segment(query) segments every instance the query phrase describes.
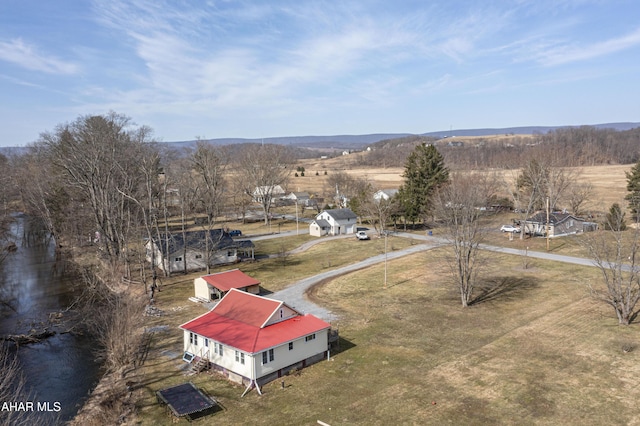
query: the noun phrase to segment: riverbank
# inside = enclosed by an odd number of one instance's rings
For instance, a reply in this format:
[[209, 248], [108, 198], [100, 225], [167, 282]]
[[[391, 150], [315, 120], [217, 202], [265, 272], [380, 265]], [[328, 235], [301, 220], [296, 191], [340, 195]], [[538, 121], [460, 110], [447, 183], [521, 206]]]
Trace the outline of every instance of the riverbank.
[[93, 340], [77, 322], [83, 319], [68, 308], [74, 304], [78, 288], [71, 261], [70, 253], [60, 251], [53, 240], [30, 221], [28, 216], [16, 213], [11, 215], [13, 221], [8, 225], [9, 239], [16, 247], [4, 260], [0, 269], [0, 337], [11, 355], [15, 355], [28, 395], [11, 394], [17, 403], [20, 399], [38, 402], [43, 406], [54, 407], [53, 411], [41, 410], [34, 412], [34, 421], [40, 421], [44, 424], [56, 424], [73, 418], [100, 377], [100, 364], [96, 362], [93, 353]]

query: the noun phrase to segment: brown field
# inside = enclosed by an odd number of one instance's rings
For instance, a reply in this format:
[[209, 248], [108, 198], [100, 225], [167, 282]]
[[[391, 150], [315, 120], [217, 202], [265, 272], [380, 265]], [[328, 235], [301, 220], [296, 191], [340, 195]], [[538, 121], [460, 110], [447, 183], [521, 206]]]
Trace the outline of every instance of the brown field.
[[[306, 191], [318, 193], [333, 194], [334, 189], [328, 188], [327, 181], [328, 175], [323, 174], [326, 169], [328, 173], [340, 171], [359, 177], [367, 179], [380, 189], [389, 189], [398, 188], [403, 182], [402, 174], [404, 168], [355, 168], [350, 166], [349, 155], [335, 158], [322, 160], [306, 160], [300, 163], [307, 169], [305, 177], [291, 177], [289, 189], [293, 191]], [[580, 175], [581, 179], [592, 184], [593, 188], [593, 195], [590, 205], [595, 211], [605, 211], [615, 202], [621, 203], [626, 195], [626, 179], [625, 172], [630, 171], [633, 165], [608, 165], [604, 166], [583, 167], [575, 169]], [[508, 181], [515, 179], [516, 171], [499, 171], [499, 173]], [[363, 153], [353, 155], [367, 155]], [[314, 175], [317, 170], [319, 175]]]
[[490, 281], [503, 283], [503, 289], [477, 305], [462, 310], [438, 250], [388, 262], [388, 288], [383, 288], [381, 265], [335, 279], [314, 290], [313, 297], [338, 315], [332, 325], [340, 330], [340, 347], [330, 359], [283, 378], [285, 389], [278, 380], [263, 387], [263, 397], [254, 391], [241, 398], [244, 388], [211, 373], [185, 376], [184, 364], [180, 359], [181, 333], [176, 326], [202, 312], [200, 308], [185, 299], [192, 293], [192, 278], [178, 278], [164, 285], [158, 305], [167, 315], [148, 319], [147, 327], [168, 326], [167, 331], [154, 333], [148, 357], [139, 372], [142, 383], [139, 424], [145, 425], [167, 424], [167, 413], [155, 402], [154, 391], [190, 380], [220, 401], [225, 409], [203, 421], [224, 425], [251, 424], [316, 424], [317, 419], [330, 424], [580, 424], [638, 424], [640, 417], [635, 407], [640, 394], [637, 379], [640, 369], [640, 336], [637, 325], [618, 327], [612, 312], [590, 299], [586, 284], [598, 282], [597, 269], [536, 260], [524, 271], [519, 257], [492, 254], [486, 274]]
[[[187, 300], [192, 294], [194, 274], [164, 279], [157, 305], [166, 315], [147, 318], [146, 327], [166, 327], [153, 334], [145, 362], [131, 378], [139, 383], [138, 424], [156, 425], [170, 422], [165, 410], [157, 404], [154, 391], [189, 380], [220, 401], [225, 410], [201, 421], [223, 425], [254, 424], [317, 424], [318, 419], [331, 425], [348, 424], [386, 425], [391, 424], [583, 424], [640, 424], [637, 402], [640, 397], [640, 324], [619, 327], [613, 311], [589, 297], [588, 285], [600, 285], [598, 269], [532, 259], [524, 270], [522, 257], [487, 253], [479, 291], [500, 282], [500, 289], [480, 303], [464, 310], [450, 281], [442, 251], [436, 250], [388, 262], [388, 286], [384, 289], [382, 264], [332, 280], [310, 291], [310, 297], [336, 314], [333, 324], [341, 332], [340, 348], [327, 360], [283, 378], [285, 387], [278, 380], [263, 387], [263, 397], [254, 391], [241, 398], [244, 389], [214, 374], [185, 375], [185, 363], [181, 361], [182, 333], [176, 326], [202, 313], [202, 307]], [[328, 241], [307, 252], [239, 267], [262, 281], [265, 288], [273, 291], [328, 268], [334, 268], [380, 252], [380, 241], [373, 240], [365, 253], [351, 240]], [[365, 176], [383, 188], [397, 188], [401, 182], [401, 169], [349, 169], [345, 158], [305, 163], [307, 177], [292, 178], [289, 190], [326, 191], [325, 169], [330, 173], [341, 167], [350, 174]], [[632, 166], [583, 167], [583, 178], [594, 185], [593, 206], [605, 208], [625, 197], [626, 173]], [[265, 254], [290, 250], [310, 238], [306, 235], [256, 243], [258, 252]], [[560, 254], [583, 255], [575, 240], [554, 239], [550, 251]], [[497, 231], [489, 243], [519, 248], [524, 242], [509, 240]], [[246, 233], [274, 232], [258, 223], [239, 227]], [[527, 241], [530, 250], [544, 250], [544, 238]], [[398, 241], [391, 244], [395, 250], [413, 242]], [[332, 263], [327, 260], [337, 252], [345, 254]], [[496, 224], [509, 219], [508, 215], [496, 217]], [[290, 224], [281, 224], [282, 229], [292, 229]]]

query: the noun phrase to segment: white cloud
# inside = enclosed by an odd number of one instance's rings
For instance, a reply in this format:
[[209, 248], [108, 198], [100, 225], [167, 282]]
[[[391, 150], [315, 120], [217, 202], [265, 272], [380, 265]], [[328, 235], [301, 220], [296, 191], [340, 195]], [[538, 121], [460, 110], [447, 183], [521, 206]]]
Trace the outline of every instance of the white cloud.
[[542, 64], [551, 66], [587, 60], [609, 55], [615, 53], [635, 47], [640, 45], [640, 27], [634, 31], [626, 35], [619, 37], [588, 45], [577, 46], [573, 45], [559, 45], [554, 48], [541, 52], [538, 59]]
[[78, 66], [74, 64], [39, 52], [37, 48], [24, 42], [22, 39], [18, 38], [7, 41], [0, 41], [0, 59], [17, 65], [27, 69], [52, 74], [59, 74], [70, 75], [78, 72]]

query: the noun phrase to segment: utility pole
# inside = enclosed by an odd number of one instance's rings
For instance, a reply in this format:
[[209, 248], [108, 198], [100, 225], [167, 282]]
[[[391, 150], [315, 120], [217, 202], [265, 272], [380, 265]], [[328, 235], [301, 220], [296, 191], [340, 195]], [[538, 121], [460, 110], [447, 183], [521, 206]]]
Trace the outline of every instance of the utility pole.
[[388, 288], [387, 287], [387, 233], [384, 229], [383, 231], [385, 236], [385, 246], [384, 244], [385, 249], [384, 270], [384, 289]]
[[546, 216], [547, 214], [546, 223], [546, 250], [549, 251], [550, 249], [550, 223], [549, 219], [550, 215], [550, 200], [548, 196], [546, 199]]

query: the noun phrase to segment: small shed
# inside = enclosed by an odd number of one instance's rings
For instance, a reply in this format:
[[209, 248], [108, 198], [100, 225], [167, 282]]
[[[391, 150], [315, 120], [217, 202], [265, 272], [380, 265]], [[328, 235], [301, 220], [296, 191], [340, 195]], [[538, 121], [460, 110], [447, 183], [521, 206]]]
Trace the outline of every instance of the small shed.
[[260, 281], [256, 280], [238, 269], [231, 270], [202, 276], [194, 280], [195, 297], [202, 300], [210, 301], [222, 298], [227, 292], [233, 288], [253, 294], [259, 294], [260, 290]]

